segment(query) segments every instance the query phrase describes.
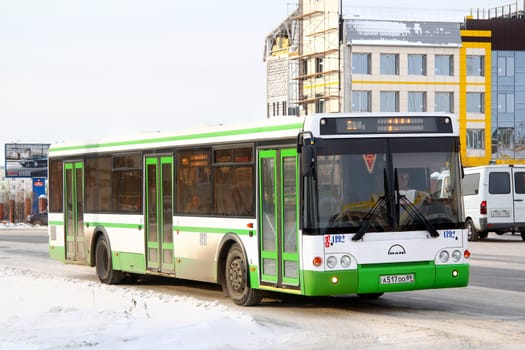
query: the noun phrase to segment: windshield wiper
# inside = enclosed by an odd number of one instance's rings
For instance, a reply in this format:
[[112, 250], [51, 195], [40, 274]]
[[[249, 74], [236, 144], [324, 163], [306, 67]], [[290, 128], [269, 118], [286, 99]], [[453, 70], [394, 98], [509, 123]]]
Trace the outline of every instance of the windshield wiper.
[[386, 204], [385, 196], [381, 196], [367, 214], [361, 223], [357, 232], [352, 238], [353, 242], [359, 240], [364, 236], [371, 224], [379, 214], [383, 208]]
[[432, 237], [439, 237], [439, 233], [434, 226], [430, 223], [416, 206], [404, 195], [399, 194], [399, 190], [398, 192], [399, 204], [404, 208], [411, 217], [415, 220], [419, 219], [423, 224]]
[[369, 211], [361, 223], [356, 233], [352, 239], [354, 241], [360, 240], [366, 233], [372, 223], [375, 219], [380, 213], [384, 206], [386, 206], [391, 199], [387, 174], [385, 168], [383, 169], [384, 179], [384, 191], [385, 195], [380, 197], [374, 205]]

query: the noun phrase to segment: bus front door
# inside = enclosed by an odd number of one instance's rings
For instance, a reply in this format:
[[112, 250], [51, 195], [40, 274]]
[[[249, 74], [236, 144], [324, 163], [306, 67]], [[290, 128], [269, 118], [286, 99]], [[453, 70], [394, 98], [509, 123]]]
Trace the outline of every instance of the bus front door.
[[65, 229], [66, 243], [65, 247], [66, 253], [66, 260], [75, 262], [86, 263], [86, 258], [85, 243], [83, 225], [84, 225], [83, 218], [84, 211], [83, 206], [83, 191], [84, 185], [83, 181], [84, 175], [84, 167], [82, 162], [64, 162], [64, 196], [65, 204], [64, 208], [65, 212]]
[[146, 252], [147, 258], [147, 269], [154, 272], [175, 273], [173, 235], [173, 157], [171, 156], [150, 156], [146, 157], [145, 191], [146, 208], [145, 217]]
[[279, 288], [287, 288], [294, 289], [299, 288], [298, 222], [298, 193], [297, 154], [295, 149], [260, 150], [258, 159], [259, 165], [259, 200], [260, 264], [261, 284]]

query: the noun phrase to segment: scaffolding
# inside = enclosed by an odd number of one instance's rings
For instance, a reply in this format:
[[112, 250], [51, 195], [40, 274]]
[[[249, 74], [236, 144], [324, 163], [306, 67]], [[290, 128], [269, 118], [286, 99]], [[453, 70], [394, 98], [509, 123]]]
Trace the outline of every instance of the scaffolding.
[[341, 74], [340, 51], [340, 5], [339, 0], [328, 0], [320, 2], [313, 0], [300, 0], [296, 9], [291, 15], [266, 37], [265, 50], [265, 59], [267, 70], [267, 117], [286, 115], [304, 115], [325, 112], [337, 112], [341, 110], [340, 78]]
[[340, 92], [340, 44], [339, 25], [340, 21], [339, 4], [338, 0], [320, 2], [309, 0], [304, 0], [299, 2], [298, 14], [294, 19], [298, 24], [299, 36], [299, 48], [298, 55], [292, 59], [297, 61], [298, 74], [292, 79], [297, 81], [298, 93], [298, 99], [292, 102], [301, 115], [326, 112], [337, 112], [341, 111]]

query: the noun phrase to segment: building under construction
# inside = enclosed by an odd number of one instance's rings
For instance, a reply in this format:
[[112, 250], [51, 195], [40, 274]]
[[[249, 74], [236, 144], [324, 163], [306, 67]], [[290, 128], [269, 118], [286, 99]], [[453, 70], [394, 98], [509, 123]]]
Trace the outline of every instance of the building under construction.
[[[519, 145], [525, 144], [525, 121], [520, 122], [522, 104], [518, 98], [522, 90], [518, 79], [514, 80], [514, 93], [506, 92], [501, 84], [509, 84], [509, 79], [497, 79], [502, 69], [516, 78], [525, 62], [518, 53], [512, 55], [514, 59], [502, 58], [510, 55], [500, 50], [501, 43], [510, 44], [510, 51], [522, 51], [525, 33], [523, 26], [523, 4], [517, 3], [494, 9], [475, 9], [465, 14], [454, 10], [446, 11], [355, 8], [354, 2], [339, 0], [300, 0], [295, 8], [282, 23], [266, 37], [264, 58], [267, 68], [267, 117], [333, 112], [425, 112], [440, 111], [454, 113], [461, 124], [461, 151], [464, 165], [471, 166], [491, 163], [525, 163], [525, 156], [519, 153]], [[503, 32], [513, 33], [513, 40], [500, 39]], [[498, 67], [503, 61], [514, 68]], [[497, 29], [502, 26], [499, 22], [506, 22], [506, 30]], [[502, 114], [502, 102], [507, 114]], [[510, 147], [514, 152], [506, 152]], [[496, 78], [499, 85], [494, 85]]]

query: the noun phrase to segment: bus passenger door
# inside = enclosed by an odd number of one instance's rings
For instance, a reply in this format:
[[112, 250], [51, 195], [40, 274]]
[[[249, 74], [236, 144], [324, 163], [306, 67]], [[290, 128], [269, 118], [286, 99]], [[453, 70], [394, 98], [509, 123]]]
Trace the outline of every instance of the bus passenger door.
[[156, 272], [175, 273], [174, 257], [173, 234], [173, 156], [148, 156], [145, 160], [146, 164], [145, 185], [145, 226], [147, 269]]
[[258, 179], [259, 185], [259, 204], [260, 260], [261, 280], [262, 284], [270, 285], [280, 288], [299, 288], [298, 222], [298, 193], [297, 154], [295, 149], [277, 149], [275, 150], [261, 150], [258, 157], [259, 173]]
[[85, 244], [83, 225], [83, 209], [84, 167], [82, 162], [64, 162], [64, 193], [65, 227], [66, 243], [65, 247], [66, 251], [66, 260], [83, 263], [86, 263]]

